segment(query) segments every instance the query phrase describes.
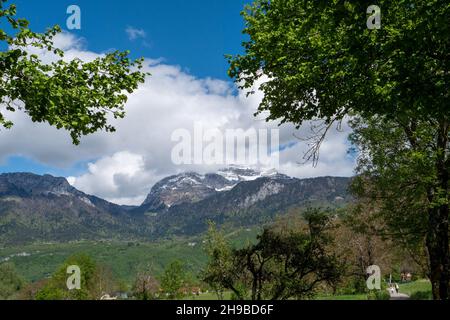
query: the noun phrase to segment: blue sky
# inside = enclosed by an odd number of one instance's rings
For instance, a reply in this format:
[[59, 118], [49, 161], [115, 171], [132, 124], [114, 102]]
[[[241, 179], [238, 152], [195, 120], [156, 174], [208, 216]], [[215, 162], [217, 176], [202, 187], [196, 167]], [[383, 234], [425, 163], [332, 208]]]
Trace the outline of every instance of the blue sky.
[[[40, 32], [50, 25], [58, 24], [65, 27], [67, 17], [66, 10], [69, 5], [76, 4], [81, 8], [82, 16], [82, 28], [72, 32], [86, 39], [88, 49], [97, 52], [101, 52], [111, 49], [130, 50], [134, 56], [144, 56], [154, 58], [163, 57], [166, 63], [173, 65], [179, 65], [192, 74], [199, 77], [209, 77], [227, 79], [226, 71], [228, 66], [223, 54], [232, 54], [241, 52], [241, 42], [245, 39], [242, 34], [243, 22], [240, 12], [249, 1], [239, 0], [171, 0], [167, 1], [145, 0], [114, 1], [108, 0], [41, 0], [37, 1], [23, 0], [15, 0], [18, 7], [18, 15], [26, 17], [31, 21], [31, 27]], [[144, 30], [147, 35], [146, 39], [129, 40], [125, 31], [128, 26]]]
[[[14, 123], [13, 129], [0, 131], [0, 172], [30, 172], [67, 177], [70, 183], [80, 190], [120, 204], [140, 204], [154, 183], [167, 176], [184, 171], [212, 172], [220, 168], [205, 163], [195, 167], [188, 165], [182, 166], [176, 165], [171, 157], [174, 146], [173, 133], [180, 129], [193, 133], [193, 127], [197, 122], [208, 128], [217, 128], [222, 132], [229, 129], [257, 130], [278, 129], [277, 121], [266, 123], [262, 117], [253, 117], [264, 94], [255, 88], [255, 95], [247, 97], [246, 93], [237, 89], [227, 75], [228, 63], [223, 55], [242, 53], [241, 43], [246, 40], [242, 32], [244, 22], [240, 14], [248, 0], [173, 0], [169, 1], [133, 0], [122, 2], [107, 0], [9, 0], [17, 4], [18, 16], [29, 20], [34, 31], [41, 32], [56, 23], [66, 30], [67, 10], [70, 5], [78, 5], [81, 10], [81, 29], [62, 33], [54, 41], [66, 51], [66, 57], [89, 60], [111, 50], [130, 50], [133, 58], [146, 57], [145, 68], [153, 74], [131, 95], [126, 107], [126, 117], [114, 123], [117, 130], [114, 134], [101, 132], [83, 138], [79, 146], [72, 146], [69, 134], [45, 124], [32, 123], [28, 116], [18, 112], [10, 116]], [[311, 133], [308, 124], [298, 130], [291, 124], [285, 124], [279, 129], [280, 151], [279, 172], [301, 178], [316, 176], [348, 176], [353, 174], [355, 156], [347, 154], [349, 127], [342, 132], [330, 132], [321, 150], [321, 157], [317, 167], [303, 163], [302, 157], [309, 147], [294, 136], [308, 137]], [[49, 63], [48, 51], [35, 52]]]
[[[228, 66], [223, 54], [233, 54], [242, 52], [241, 43], [246, 38], [242, 35], [243, 21], [240, 12], [248, 1], [240, 0], [195, 0], [191, 1], [181, 0], [160, 1], [152, 0], [130, 0], [122, 2], [107, 0], [69, 0], [41, 0], [37, 1], [23, 0], [15, 0], [19, 17], [25, 17], [30, 21], [32, 30], [42, 32], [48, 27], [57, 24], [66, 30], [67, 10], [68, 6], [75, 4], [81, 8], [81, 30], [71, 30], [76, 35], [83, 38], [87, 49], [96, 52], [104, 52], [114, 49], [131, 51], [132, 56], [137, 57], [162, 58], [165, 64], [178, 65], [186, 72], [200, 78], [208, 77], [230, 81], [226, 73]], [[0, 163], [0, 172], [13, 172], [28, 171], [40, 174], [48, 173], [62, 176], [77, 175], [85, 170], [88, 160], [74, 164], [68, 168], [49, 166], [19, 155], [11, 155], [6, 162]], [[126, 28], [145, 31], [145, 35], [131, 41]]]

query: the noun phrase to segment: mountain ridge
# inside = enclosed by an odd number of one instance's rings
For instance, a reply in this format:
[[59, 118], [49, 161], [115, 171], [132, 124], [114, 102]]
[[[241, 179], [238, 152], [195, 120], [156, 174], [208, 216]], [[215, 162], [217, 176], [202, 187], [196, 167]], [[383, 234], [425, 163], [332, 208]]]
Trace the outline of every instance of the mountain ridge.
[[121, 206], [92, 195], [87, 194], [70, 185], [66, 178], [28, 173], [10, 173], [0, 174], [0, 243], [24, 243], [40, 241], [71, 241], [83, 239], [132, 239], [151, 240], [181, 235], [192, 235], [205, 231], [208, 221], [235, 226], [248, 226], [268, 222], [291, 208], [322, 204], [329, 206], [338, 206], [352, 200], [347, 190], [351, 178], [339, 177], [324, 177], [304, 179], [293, 178], [274, 172], [261, 172], [249, 169], [228, 168], [214, 173], [200, 174], [193, 172], [187, 172], [167, 177], [157, 182], [151, 189], [145, 201], [139, 206]]

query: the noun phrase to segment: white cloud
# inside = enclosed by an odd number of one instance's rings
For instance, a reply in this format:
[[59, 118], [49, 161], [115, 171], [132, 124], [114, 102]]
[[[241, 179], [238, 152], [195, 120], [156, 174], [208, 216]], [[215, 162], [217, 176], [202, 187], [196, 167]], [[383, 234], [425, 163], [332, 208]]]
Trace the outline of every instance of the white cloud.
[[89, 194], [95, 194], [99, 196], [121, 204], [130, 204], [141, 203], [144, 199], [147, 192], [147, 187], [155, 177], [151, 170], [146, 170], [144, 156], [138, 154], [134, 154], [126, 151], [116, 153], [111, 156], [106, 156], [94, 162], [88, 164], [88, 172], [78, 177], [68, 177], [69, 183], [75, 187]]
[[[174, 130], [182, 128], [192, 130], [195, 122], [201, 122], [205, 128], [218, 128], [222, 130], [234, 128], [277, 128], [277, 123], [273, 122], [267, 123], [261, 118], [252, 117], [262, 97], [261, 91], [247, 98], [244, 92], [233, 94], [233, 83], [214, 79], [199, 79], [182, 71], [180, 67], [165, 64], [158, 60], [147, 59], [145, 69], [153, 75], [130, 97], [126, 107], [127, 114], [125, 119], [110, 121], [118, 128], [116, 133], [106, 133], [102, 132], [83, 138], [80, 146], [72, 146], [69, 135], [45, 124], [32, 123], [28, 117], [20, 112], [6, 115], [15, 123], [13, 129], [0, 132], [0, 161], [12, 155], [20, 155], [28, 157], [47, 165], [68, 168], [77, 163], [89, 161], [88, 171], [77, 177], [71, 177], [69, 181], [82, 191], [122, 204], [138, 204], [143, 200], [153, 184], [163, 177], [186, 170], [205, 172], [217, 170], [218, 166], [175, 166], [171, 160], [171, 151], [175, 144], [171, 139], [171, 135]], [[280, 153], [280, 171], [292, 176], [303, 177], [330, 175], [351, 175], [354, 165], [354, 160], [347, 157], [347, 136], [350, 130], [344, 126], [344, 132], [331, 131], [321, 150], [321, 157], [317, 167], [313, 168], [311, 164], [300, 165], [303, 153], [307, 148], [306, 143], [295, 138], [294, 134], [304, 136], [310, 130], [306, 127], [297, 132], [292, 125], [283, 125], [280, 129], [280, 144], [298, 143]], [[56, 42], [66, 50], [68, 58], [78, 57], [89, 60], [101, 55], [85, 49], [84, 42], [70, 34], [65, 33], [56, 37]], [[46, 62], [55, 58], [48, 54], [39, 53]]]
[[145, 31], [143, 29], [139, 29], [131, 26], [128, 26], [125, 31], [127, 33], [129, 40], [133, 41], [140, 38], [144, 39], [147, 35]]

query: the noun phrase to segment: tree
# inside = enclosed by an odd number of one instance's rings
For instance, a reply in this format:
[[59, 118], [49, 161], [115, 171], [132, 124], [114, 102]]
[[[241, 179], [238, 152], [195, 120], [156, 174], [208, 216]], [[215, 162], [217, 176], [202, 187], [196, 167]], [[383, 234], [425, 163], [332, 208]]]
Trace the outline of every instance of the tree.
[[[238, 299], [245, 299], [249, 291], [253, 300], [269, 299], [274, 300], [286, 300], [292, 298], [299, 299], [312, 296], [318, 286], [325, 283], [331, 285], [336, 284], [340, 277], [340, 270], [337, 258], [327, 250], [331, 240], [325, 232], [330, 226], [330, 214], [313, 209], [304, 214], [305, 223], [303, 229], [286, 229], [282, 230], [266, 229], [257, 238], [258, 242], [247, 246], [241, 249], [233, 250], [231, 261], [232, 265], [222, 271], [229, 276], [221, 277], [219, 269], [208, 268], [204, 278], [210, 285], [219, 286], [232, 291]], [[210, 257], [210, 265], [217, 265], [219, 256]]]
[[143, 273], [139, 273], [136, 279], [133, 289], [134, 295], [137, 299], [142, 300], [152, 300], [160, 298], [160, 283], [156, 278], [151, 275]]
[[[68, 258], [64, 263], [52, 276], [49, 280], [35, 295], [36, 300], [95, 300], [100, 299], [103, 294], [107, 293], [111, 294], [114, 289], [115, 291], [116, 286], [111, 273], [108, 269], [96, 263], [93, 259], [86, 255], [82, 254], [78, 254]], [[67, 279], [71, 276], [67, 272], [69, 266], [78, 266], [81, 272], [80, 277], [80, 289], [69, 290], [67, 287]]]
[[262, 80], [260, 88], [265, 94], [259, 109], [259, 113], [268, 112], [268, 120], [278, 120], [282, 123], [291, 122], [299, 126], [309, 120], [322, 119], [324, 124], [316, 130], [316, 141], [305, 157], [317, 161], [318, 152], [327, 132], [336, 121], [340, 122], [347, 116], [360, 116], [364, 121], [376, 117], [380, 122], [393, 120], [401, 126], [410, 144], [414, 145], [418, 122], [432, 126], [432, 145], [422, 154], [432, 162], [435, 179], [428, 189], [428, 201], [433, 204], [426, 211], [426, 235], [434, 299], [448, 299], [450, 283], [450, 258], [448, 234], [449, 200], [449, 169], [450, 165], [449, 148], [450, 109], [448, 105], [450, 76], [450, 43], [448, 18], [450, 14], [450, 7], [445, 0], [425, 1], [377, 0], [377, 4], [382, 10], [382, 28], [371, 30], [366, 25], [368, 8], [372, 1], [365, 1], [257, 0], [242, 13], [247, 24], [244, 31], [251, 39], [244, 43], [245, 55], [228, 56], [231, 64], [229, 75], [234, 77], [241, 88], [249, 89]]
[[106, 294], [110, 294], [111, 295], [119, 290], [120, 284], [116, 280], [110, 267], [106, 265], [97, 263], [96, 266], [94, 276], [92, 280], [92, 285], [90, 291], [90, 295], [94, 297], [100, 297]]
[[22, 278], [17, 272], [14, 265], [11, 263], [2, 263], [0, 266], [0, 300], [4, 300], [16, 298], [16, 296], [21, 289], [25, 286], [25, 282]]
[[235, 295], [242, 295], [241, 291], [233, 286], [236, 279], [236, 275], [233, 269], [233, 253], [230, 245], [226, 240], [222, 232], [217, 229], [214, 223], [210, 222], [205, 241], [205, 249], [206, 253], [209, 258], [208, 264], [202, 272], [202, 280], [209, 285], [216, 294], [219, 300], [223, 300], [224, 298], [223, 294], [226, 289], [231, 289]]
[[418, 262], [416, 253], [405, 249], [406, 247], [402, 241], [397, 238], [388, 237], [388, 231], [386, 227], [386, 223], [380, 219], [375, 219], [377, 212], [377, 208], [372, 203], [358, 199], [352, 204], [341, 210], [336, 227], [333, 231], [332, 236], [334, 240], [333, 252], [338, 255], [340, 260], [345, 267], [343, 278], [338, 289], [340, 294], [346, 294], [369, 293], [366, 282], [368, 277], [367, 270], [368, 266], [377, 265], [381, 269], [383, 277], [389, 274], [400, 274], [402, 264], [408, 264], [410, 267], [409, 271], [416, 271], [415, 262]]
[[158, 299], [160, 296], [161, 287], [159, 282], [153, 275], [152, 269], [148, 265], [147, 267], [138, 272], [133, 287], [133, 293], [136, 298], [140, 300], [149, 300]]
[[178, 260], [172, 262], [165, 268], [164, 273], [161, 279], [161, 287], [164, 293], [166, 293], [169, 299], [176, 299], [180, 297], [182, 293], [180, 291], [185, 283], [186, 278], [186, 274], [183, 263]]
[[[358, 165], [357, 170], [361, 175], [355, 179], [352, 187], [355, 194], [361, 199], [365, 199], [365, 206], [357, 211], [367, 211], [372, 207], [373, 214], [368, 218], [385, 227], [383, 231], [379, 228], [372, 230], [380, 235], [392, 238], [410, 252], [415, 261], [426, 270], [429, 278], [433, 281], [437, 281], [437, 276], [431, 267], [431, 263], [424, 264], [421, 259], [425, 247], [428, 251], [434, 246], [430, 242], [429, 217], [433, 215], [435, 208], [441, 205], [440, 201], [445, 198], [445, 191], [440, 195], [436, 184], [439, 180], [434, 162], [437, 157], [436, 150], [433, 146], [435, 133], [438, 128], [427, 123], [415, 121], [414, 128], [410, 135], [414, 142], [412, 144], [404, 127], [395, 120], [387, 121], [380, 121], [376, 118], [363, 121], [357, 117], [350, 122], [354, 130], [350, 138], [354, 146], [359, 149]], [[435, 257], [429, 251], [430, 258]], [[436, 284], [434, 290], [439, 289]], [[434, 294], [440, 296], [439, 291]]]
[[29, 283], [24, 287], [23, 287], [18, 296], [19, 301], [20, 300], [36, 300], [36, 296], [45, 286], [48, 282], [47, 278], [39, 281]]
[[[0, 0], [0, 21], [7, 23], [9, 28], [0, 28], [0, 44], [8, 46], [8, 50], [0, 52], [0, 104], [5, 105], [8, 112], [22, 110], [30, 116], [33, 122], [45, 122], [59, 129], [69, 130], [73, 143], [78, 144], [82, 135], [87, 135], [102, 129], [111, 132], [115, 131], [114, 127], [108, 123], [109, 116], [116, 118], [124, 118], [124, 106], [127, 100], [127, 93], [132, 93], [145, 79], [146, 73], [141, 72], [143, 59], [131, 61], [127, 52], [115, 52], [96, 59], [91, 62], [84, 62], [79, 59], [68, 61], [63, 60], [64, 52], [54, 46], [53, 41], [55, 36], [62, 31], [57, 25], [44, 33], [35, 33], [28, 28], [29, 22], [25, 19], [16, 18], [16, 7], [13, 3], [7, 7], [6, 0]], [[43, 63], [37, 55], [30, 54], [27, 49], [32, 47], [52, 52], [61, 59], [49, 64]], [[0, 124], [7, 128], [11, 128], [13, 123], [6, 118], [6, 114], [2, 111], [0, 115]], [[10, 34], [7, 30], [13, 30]]]

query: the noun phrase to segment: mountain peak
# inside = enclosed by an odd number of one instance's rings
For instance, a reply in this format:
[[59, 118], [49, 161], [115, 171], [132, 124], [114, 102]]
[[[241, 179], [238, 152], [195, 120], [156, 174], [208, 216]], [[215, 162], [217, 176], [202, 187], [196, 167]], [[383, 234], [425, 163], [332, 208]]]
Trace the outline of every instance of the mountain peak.
[[287, 176], [280, 174], [275, 170], [261, 171], [251, 168], [236, 166], [231, 166], [220, 170], [216, 173], [201, 174], [194, 172], [188, 172], [182, 173], [165, 178], [154, 185], [143, 204], [147, 211], [157, 211], [169, 208], [182, 203], [194, 203], [205, 199], [217, 193], [229, 191], [241, 182], [252, 181], [262, 178], [279, 179], [290, 179]]
[[251, 168], [235, 166], [231, 166], [220, 170], [216, 173], [231, 181], [239, 182], [246, 181], [250, 181], [265, 177], [272, 178], [290, 178], [287, 176], [279, 173], [276, 169], [272, 169], [264, 170], [263, 171]]
[[59, 194], [67, 194], [72, 193], [76, 190], [68, 183], [67, 179], [61, 177], [57, 177], [47, 174], [43, 176], [31, 173], [21, 172], [23, 173], [9, 173], [0, 175], [0, 194], [11, 192], [18, 192], [22, 195], [26, 194], [29, 195], [40, 195], [52, 193]]

